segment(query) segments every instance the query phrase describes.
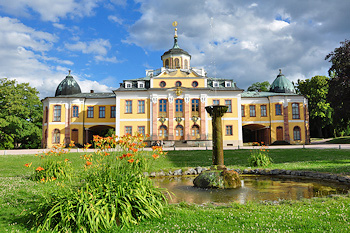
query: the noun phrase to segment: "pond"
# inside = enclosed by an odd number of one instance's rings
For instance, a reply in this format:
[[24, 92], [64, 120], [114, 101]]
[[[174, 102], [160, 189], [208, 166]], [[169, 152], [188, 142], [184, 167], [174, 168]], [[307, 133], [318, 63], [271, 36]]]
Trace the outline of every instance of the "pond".
[[204, 189], [193, 187], [193, 181], [196, 176], [180, 177], [169, 177], [153, 178], [155, 185], [162, 188], [166, 188], [169, 192], [175, 194], [170, 197], [168, 196], [169, 203], [178, 203], [183, 202], [199, 204], [215, 202], [213, 203], [228, 203], [232, 202], [245, 203], [248, 201], [267, 201], [290, 200], [299, 200], [303, 198], [322, 197], [334, 194], [346, 194], [350, 188], [350, 187], [337, 183], [327, 182], [305, 178], [290, 178], [271, 176], [241, 175], [242, 187], [235, 189], [228, 189], [224, 190], [220, 189]]

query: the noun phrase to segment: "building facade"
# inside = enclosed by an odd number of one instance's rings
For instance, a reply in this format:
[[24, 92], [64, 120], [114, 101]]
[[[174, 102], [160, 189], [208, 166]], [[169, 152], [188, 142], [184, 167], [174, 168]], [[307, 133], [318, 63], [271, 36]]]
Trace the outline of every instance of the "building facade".
[[214, 105], [228, 105], [228, 110], [222, 118], [224, 135], [223, 140], [224, 146], [242, 146], [244, 142], [263, 142], [267, 144], [278, 143], [302, 144], [309, 143], [309, 134], [307, 100], [304, 96], [295, 94], [294, 86], [281, 72], [274, 81], [269, 92], [245, 92], [236, 85], [231, 79], [215, 78], [208, 77], [205, 70], [191, 67], [191, 55], [179, 47], [175, 30], [174, 46], [161, 56], [162, 68], [154, 70], [146, 70], [146, 77], [123, 81], [119, 88], [109, 93], [82, 93], [78, 84], [70, 74], [59, 84], [54, 97], [47, 97], [42, 100], [44, 109], [43, 128], [43, 147], [48, 148], [58, 143], [69, 143], [71, 140], [80, 145], [90, 142], [95, 134], [104, 135], [112, 130], [118, 135], [133, 134], [137, 132], [150, 136], [146, 139], [151, 142], [161, 140], [170, 146], [179, 141], [185, 143], [189, 146], [210, 145], [212, 134], [212, 127], [211, 118], [205, 110], [205, 106]]

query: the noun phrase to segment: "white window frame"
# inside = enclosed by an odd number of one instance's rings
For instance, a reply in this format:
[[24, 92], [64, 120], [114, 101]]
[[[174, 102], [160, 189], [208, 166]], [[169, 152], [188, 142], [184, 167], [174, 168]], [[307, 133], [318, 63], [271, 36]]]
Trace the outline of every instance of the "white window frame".
[[132, 82], [125, 82], [125, 88], [132, 88]]
[[225, 81], [225, 87], [231, 87], [232, 85], [230, 81]]
[[217, 81], [213, 81], [213, 87], [219, 87], [219, 82]]

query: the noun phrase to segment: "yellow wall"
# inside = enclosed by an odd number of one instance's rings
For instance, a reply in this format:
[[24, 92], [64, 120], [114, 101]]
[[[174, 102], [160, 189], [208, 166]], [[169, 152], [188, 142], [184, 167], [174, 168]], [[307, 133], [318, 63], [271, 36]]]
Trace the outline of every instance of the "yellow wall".
[[[142, 119], [149, 118], [150, 116], [150, 101], [149, 99], [121, 99], [120, 102], [120, 110], [117, 109], [117, 111], [120, 111], [120, 119]], [[143, 113], [138, 113], [138, 101], [140, 100], [144, 100], [145, 102], [145, 112]], [[126, 113], [126, 102], [127, 100], [130, 101], [132, 101], [132, 113]]]

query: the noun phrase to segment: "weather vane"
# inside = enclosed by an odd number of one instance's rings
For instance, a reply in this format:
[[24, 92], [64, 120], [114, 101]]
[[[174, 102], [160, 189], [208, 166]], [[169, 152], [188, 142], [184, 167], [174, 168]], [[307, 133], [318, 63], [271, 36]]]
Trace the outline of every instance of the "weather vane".
[[176, 26], [178, 25], [177, 21], [175, 21], [171, 24], [175, 27], [175, 37], [177, 37], [177, 30]]

